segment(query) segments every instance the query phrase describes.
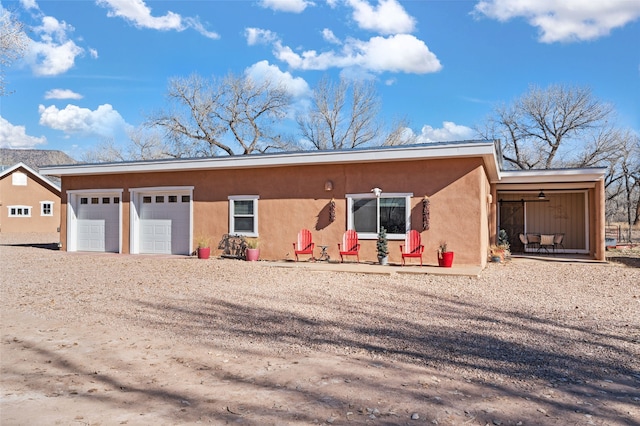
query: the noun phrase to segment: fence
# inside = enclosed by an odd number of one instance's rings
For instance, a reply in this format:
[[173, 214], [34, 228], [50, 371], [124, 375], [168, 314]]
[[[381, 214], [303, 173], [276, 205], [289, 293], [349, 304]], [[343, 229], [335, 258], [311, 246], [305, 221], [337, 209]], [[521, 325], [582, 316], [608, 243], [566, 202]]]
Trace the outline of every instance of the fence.
[[607, 245], [609, 245], [611, 240], [614, 240], [618, 243], [622, 242], [627, 243], [636, 243], [640, 242], [640, 226], [633, 226], [629, 230], [629, 225], [625, 224], [617, 224], [615, 225], [609, 225], [605, 226], [605, 238], [607, 241]]

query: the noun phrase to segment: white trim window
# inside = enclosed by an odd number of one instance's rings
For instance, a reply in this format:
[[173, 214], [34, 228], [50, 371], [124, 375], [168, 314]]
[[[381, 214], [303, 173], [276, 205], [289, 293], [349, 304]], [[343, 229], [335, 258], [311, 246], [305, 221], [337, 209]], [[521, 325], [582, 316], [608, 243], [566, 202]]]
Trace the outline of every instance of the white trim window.
[[41, 214], [41, 216], [53, 216], [53, 206], [54, 202], [52, 201], [42, 201], [40, 202], [41, 210], [40, 208]]
[[229, 233], [251, 237], [258, 237], [258, 202], [259, 196], [255, 195], [245, 195], [241, 196], [229, 196]]
[[357, 230], [359, 239], [377, 239], [377, 235], [382, 226], [386, 228], [388, 239], [402, 240], [411, 226], [411, 193], [382, 193], [379, 197], [365, 192], [364, 194], [347, 194], [348, 229]]
[[23, 206], [17, 205], [15, 206], [8, 206], [8, 216], [11, 217], [31, 217], [31, 211], [32, 207], [30, 206]]

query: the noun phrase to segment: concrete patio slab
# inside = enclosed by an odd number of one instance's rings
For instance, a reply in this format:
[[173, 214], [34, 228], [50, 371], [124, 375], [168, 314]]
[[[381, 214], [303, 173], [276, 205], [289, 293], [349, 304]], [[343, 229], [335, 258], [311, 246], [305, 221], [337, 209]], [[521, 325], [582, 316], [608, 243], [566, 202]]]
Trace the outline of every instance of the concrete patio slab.
[[478, 266], [462, 265], [448, 268], [431, 265], [420, 266], [418, 265], [409, 265], [403, 266], [395, 264], [384, 265], [362, 262], [361, 263], [349, 262], [342, 263], [336, 262], [315, 262], [309, 261], [295, 262], [291, 261], [279, 262], [261, 262], [260, 263], [270, 267], [293, 268], [302, 268], [315, 271], [340, 272], [345, 272], [365, 274], [381, 274], [385, 275], [402, 274], [433, 275], [460, 276], [467, 276], [478, 277], [482, 271], [482, 268]]

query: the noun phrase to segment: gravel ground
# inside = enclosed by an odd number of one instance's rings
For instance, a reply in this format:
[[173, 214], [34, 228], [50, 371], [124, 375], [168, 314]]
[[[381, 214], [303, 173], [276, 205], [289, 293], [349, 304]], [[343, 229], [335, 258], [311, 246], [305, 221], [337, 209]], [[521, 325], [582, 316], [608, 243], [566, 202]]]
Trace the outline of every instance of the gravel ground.
[[[612, 250], [609, 263], [577, 263], [519, 259], [488, 266], [478, 278], [403, 274], [379, 275], [314, 271], [274, 267], [273, 263], [163, 256], [137, 256], [59, 252], [43, 244], [18, 245], [5, 235], [0, 241], [2, 328], [2, 424], [28, 424], [29, 394], [49, 420], [65, 421], [67, 415], [85, 424], [149, 424], [225, 423], [256, 424], [421, 424], [583, 424], [640, 425], [640, 249]], [[174, 412], [136, 407], [148, 416], [143, 421], [118, 405], [121, 420], [111, 423], [104, 416], [97, 420], [83, 406], [71, 403], [94, 388], [76, 390], [61, 379], [64, 362], [57, 366], [56, 381], [56, 409], [48, 413], [46, 401], [53, 394], [44, 377], [28, 377], [57, 352], [71, 360], [90, 340], [95, 365], [102, 365], [101, 356], [130, 350], [134, 365], [120, 382], [136, 383], [136, 388], [155, 389], [156, 381], [137, 382], [143, 377], [162, 377], [156, 367], [136, 364], [151, 353], [166, 360], [163, 369], [179, 368], [184, 378], [212, 369], [225, 376], [229, 387], [217, 389], [215, 408], [202, 409], [207, 397], [190, 388]], [[81, 401], [95, 414], [110, 415], [95, 391]], [[258, 403], [254, 380], [260, 374], [269, 374], [268, 398]], [[369, 376], [354, 395], [348, 386]], [[27, 360], [33, 364], [31, 372], [18, 364]], [[154, 395], [170, 406], [172, 397]], [[69, 412], [60, 407], [61, 399], [67, 401]], [[233, 372], [227, 360], [236, 360]]]

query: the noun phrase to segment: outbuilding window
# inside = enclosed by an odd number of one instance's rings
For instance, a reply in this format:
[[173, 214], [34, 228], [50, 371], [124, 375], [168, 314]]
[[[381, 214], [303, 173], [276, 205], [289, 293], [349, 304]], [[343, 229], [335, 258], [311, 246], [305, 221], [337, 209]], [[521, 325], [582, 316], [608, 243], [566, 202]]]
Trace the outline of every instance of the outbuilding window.
[[357, 231], [360, 239], [376, 239], [379, 231], [382, 227], [386, 228], [388, 239], [404, 239], [406, 233], [410, 228], [411, 221], [410, 210], [412, 194], [398, 193], [383, 194], [378, 197], [372, 194], [347, 194], [348, 220], [348, 229], [353, 229]]
[[258, 237], [258, 202], [259, 196], [251, 195], [245, 196], [229, 196], [229, 233], [232, 234], [254, 237]]
[[51, 201], [42, 201], [40, 202], [41, 208], [41, 216], [53, 216], [53, 202]]
[[8, 216], [11, 217], [31, 217], [31, 206], [8, 206], [9, 213]]

